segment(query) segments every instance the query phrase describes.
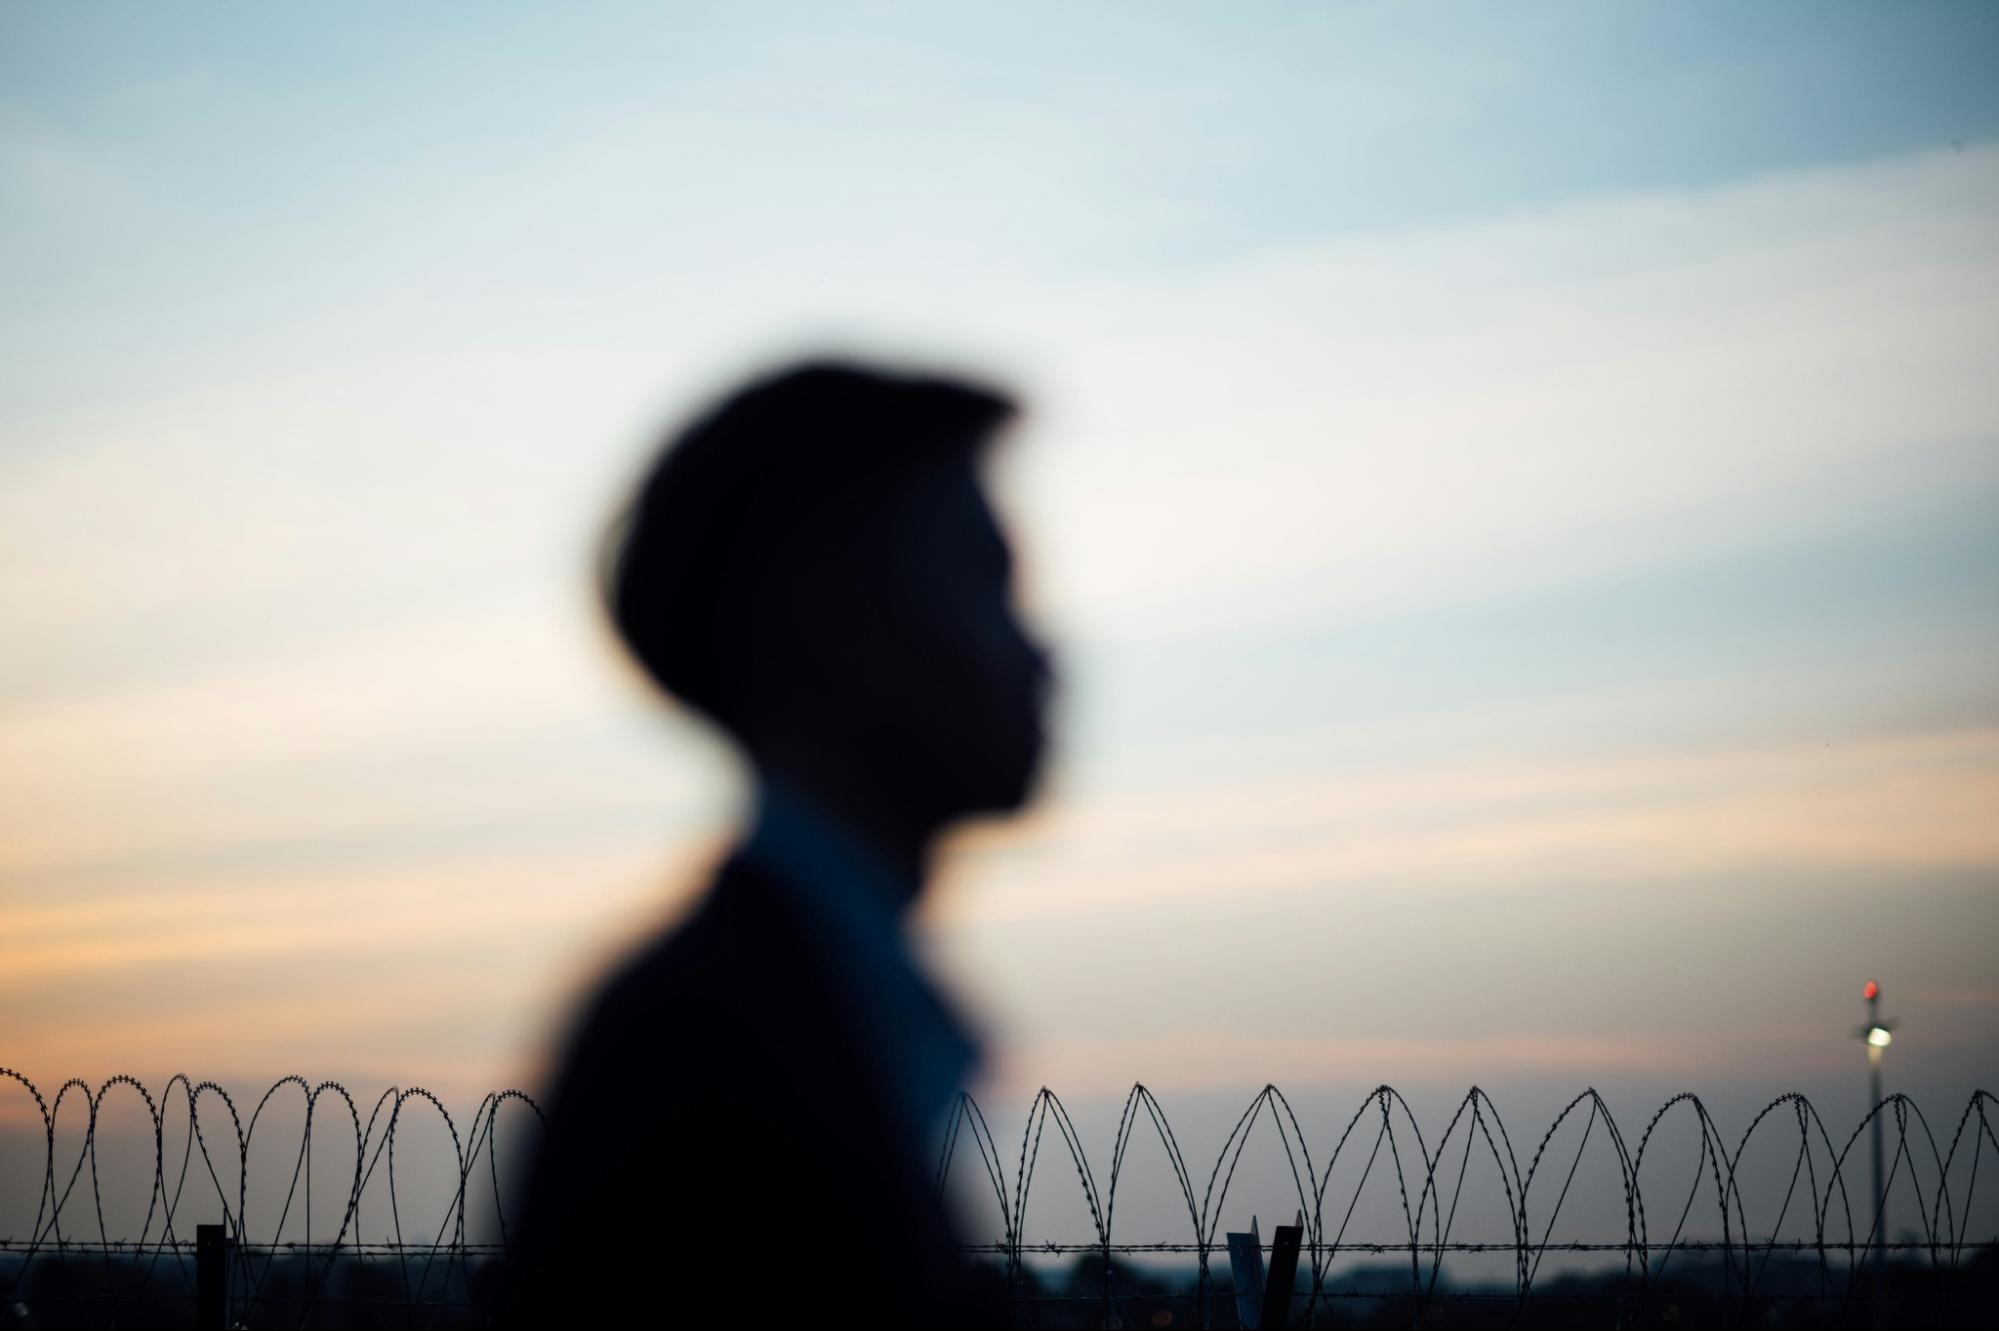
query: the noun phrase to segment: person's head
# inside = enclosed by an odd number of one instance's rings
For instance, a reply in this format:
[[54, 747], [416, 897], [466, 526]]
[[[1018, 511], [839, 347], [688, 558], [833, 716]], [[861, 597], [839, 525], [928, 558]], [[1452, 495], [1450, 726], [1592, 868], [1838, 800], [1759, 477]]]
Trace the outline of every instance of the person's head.
[[1014, 614], [1008, 549], [980, 487], [977, 463], [1015, 407], [997, 391], [957, 380], [901, 375], [847, 364], [809, 363], [757, 380], [720, 403], [670, 442], [644, 479], [609, 551], [605, 592], [612, 617], [633, 654], [661, 686], [732, 733], [760, 770], [850, 784], [870, 798], [900, 801], [907, 816], [938, 824], [968, 813], [1013, 809], [1026, 798], [1042, 751], [1047, 662]]

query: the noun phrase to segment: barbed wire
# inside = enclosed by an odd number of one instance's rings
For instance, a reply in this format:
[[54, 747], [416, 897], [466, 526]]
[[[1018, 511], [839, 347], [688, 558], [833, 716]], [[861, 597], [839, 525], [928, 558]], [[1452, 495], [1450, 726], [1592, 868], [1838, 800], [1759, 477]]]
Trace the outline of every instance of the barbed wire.
[[[1640, 1304], [1664, 1291], [1689, 1296], [1667, 1276], [1676, 1255], [1698, 1256], [1715, 1286], [1705, 1297], [1744, 1301], [1805, 1300], [1845, 1308], [1878, 1297], [1872, 1275], [1895, 1254], [1952, 1275], [1999, 1237], [1969, 1232], [1985, 1150], [1999, 1154], [1992, 1093], [1971, 1093], [1944, 1147], [1914, 1100], [1899, 1094], [1882, 1099], [1840, 1142], [1801, 1093], [1777, 1095], [1754, 1116], [1732, 1148], [1698, 1095], [1676, 1094], [1649, 1116], [1633, 1150], [1600, 1093], [1590, 1088], [1570, 1099], [1543, 1131], [1524, 1171], [1499, 1109], [1481, 1088], [1468, 1090], [1432, 1147], [1404, 1096], [1385, 1084], [1363, 1096], [1320, 1167], [1286, 1095], [1267, 1084], [1240, 1114], [1201, 1184], [1158, 1098], [1141, 1083], [1126, 1095], [1102, 1185], [1063, 1101], [1045, 1087], [1033, 1097], [1011, 1173], [979, 1103], [961, 1094], [944, 1131], [934, 1181], [942, 1194], [967, 1143], [976, 1156], [1001, 1221], [998, 1237], [964, 1245], [968, 1256], [998, 1258], [1008, 1297], [1039, 1302], [1101, 1302], [1108, 1325], [1118, 1300], [1116, 1259], [1160, 1253], [1195, 1258], [1194, 1303], [1203, 1321], [1217, 1290], [1210, 1259], [1229, 1250], [1220, 1219], [1247, 1145], [1259, 1129], [1275, 1134], [1303, 1231], [1299, 1248], [1305, 1320], [1342, 1299], [1514, 1300], [1577, 1296], [1535, 1287], [1547, 1253], [1622, 1255], [1618, 1299]], [[48, 1096], [22, 1072], [0, 1068], [31, 1099], [43, 1127], [44, 1161], [34, 1222], [26, 1237], [0, 1236], [0, 1258], [12, 1258], [0, 1304], [11, 1307], [39, 1257], [96, 1258], [117, 1294], [75, 1296], [143, 1301], [187, 1297], [194, 1243], [175, 1222], [197, 1195], [219, 1210], [233, 1242], [229, 1293], [246, 1315], [297, 1308], [301, 1326], [318, 1303], [382, 1303], [380, 1297], [330, 1299], [329, 1280], [341, 1260], [395, 1265], [406, 1309], [464, 1308], [473, 1264], [504, 1259], [509, 1243], [499, 1164], [499, 1117], [509, 1104], [541, 1121], [541, 1106], [518, 1089], [486, 1093], [462, 1132], [441, 1099], [423, 1086], [383, 1090], [363, 1122], [355, 1097], [341, 1083], [284, 1076], [261, 1095], [246, 1120], [225, 1087], [176, 1074], [155, 1094], [123, 1073], [93, 1087], [73, 1077]], [[153, 1153], [146, 1213], [137, 1234], [110, 1234], [98, 1159], [99, 1121], [113, 1093], [137, 1098], [150, 1124]], [[395, 1143], [406, 1116], [435, 1115], [450, 1138], [456, 1178], [436, 1228], [406, 1233]], [[1188, 1236], [1160, 1243], [1117, 1240], [1117, 1198], [1132, 1147], [1148, 1126], [1163, 1151]], [[251, 1145], [280, 1097], [302, 1101], [303, 1119], [283, 1198], [269, 1227], [251, 1227]], [[1067, 1152], [1094, 1239], [1084, 1242], [1030, 1239], [1027, 1222], [1044, 1141]], [[1879, 1119], [1896, 1142], [1881, 1193], [1914, 1194], [1918, 1231], [1890, 1242], [1869, 1181], [1850, 1186], [1847, 1173], [1856, 1142]], [[1624, 1223], [1616, 1237], [1555, 1241], [1554, 1234], [1593, 1141]], [[1740, 1166], [1758, 1135], [1777, 1134], [1791, 1168], [1773, 1219], [1751, 1231]], [[1683, 1194], [1669, 1179], [1668, 1205], [1647, 1207], [1647, 1156], [1670, 1117], [1694, 1129], [1697, 1155]], [[355, 1167], [334, 1188], [339, 1220], [313, 1238], [314, 1131], [352, 1140]], [[1496, 1173], [1504, 1235], [1466, 1239], [1456, 1231], [1474, 1158]], [[1099, 1257], [1102, 1288], [1088, 1297], [1032, 1291], [1029, 1258]], [[1401, 1232], [1386, 1240], [1350, 1233], [1363, 1191], [1378, 1172], [1399, 1203]], [[1446, 1255], [1510, 1255], [1510, 1288], [1452, 1288], [1441, 1283]], [[1391, 1291], [1332, 1282], [1335, 1261], [1358, 1256], [1408, 1258], [1407, 1284]], [[391, 1230], [376, 1243], [360, 1236], [361, 1201], [380, 1171]], [[1771, 1288], [1770, 1263], [1779, 1253], [1811, 1260], [1812, 1290]], [[473, 1242], [468, 1233], [471, 1194], [488, 1190], [498, 1242]], [[82, 1115], [83, 1138], [73, 1157], [56, 1149], [66, 1112]], [[281, 1257], [305, 1265], [300, 1289], [271, 1279]], [[1332, 1188], [1341, 1161], [1360, 1166], [1349, 1193]], [[169, 1140], [168, 1105], [185, 1108], [185, 1131]], [[1717, 1229], [1704, 1238], [1688, 1231], [1697, 1206]], [[233, 1194], [217, 1168], [217, 1157], [236, 1169]], [[297, 1205], [299, 1239], [281, 1239]]]

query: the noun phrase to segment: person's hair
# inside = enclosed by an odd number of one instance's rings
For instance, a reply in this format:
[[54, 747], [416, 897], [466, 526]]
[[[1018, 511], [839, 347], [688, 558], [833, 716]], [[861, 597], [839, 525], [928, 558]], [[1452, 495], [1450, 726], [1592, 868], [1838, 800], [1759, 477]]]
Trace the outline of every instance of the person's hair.
[[739, 730], [745, 617], [760, 613], [757, 591], [766, 575], [783, 576], [783, 560], [803, 526], [839, 535], [841, 517], [868, 521], [857, 500], [926, 461], [976, 453], [1017, 410], [998, 390], [956, 379], [908, 375], [846, 363], [808, 362], [755, 380], [707, 411], [670, 441], [644, 476], [628, 506], [605, 534], [602, 593], [610, 616], [633, 656], [663, 689], [732, 730]]

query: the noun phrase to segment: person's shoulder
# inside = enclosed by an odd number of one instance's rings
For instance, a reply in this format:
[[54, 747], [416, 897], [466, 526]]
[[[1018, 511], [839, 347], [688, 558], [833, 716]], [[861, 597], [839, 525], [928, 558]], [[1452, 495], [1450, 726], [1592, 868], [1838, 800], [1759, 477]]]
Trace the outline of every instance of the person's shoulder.
[[712, 893], [686, 916], [625, 956], [602, 981], [587, 1008], [583, 1025], [595, 1025], [633, 1015], [643, 1017], [656, 1014], [662, 1005], [692, 1001], [726, 969], [719, 960], [728, 943], [717, 919]]
[[695, 906], [684, 918], [626, 957], [599, 986], [584, 1010], [577, 1031], [578, 1040], [635, 1023], [658, 1031], [661, 1018], [699, 1014], [707, 1021], [726, 1019], [742, 1005], [731, 1000], [731, 994], [753, 994], [769, 982], [768, 970], [782, 967], [785, 929], [777, 917], [782, 912], [761, 873], [737, 860], [724, 863]]

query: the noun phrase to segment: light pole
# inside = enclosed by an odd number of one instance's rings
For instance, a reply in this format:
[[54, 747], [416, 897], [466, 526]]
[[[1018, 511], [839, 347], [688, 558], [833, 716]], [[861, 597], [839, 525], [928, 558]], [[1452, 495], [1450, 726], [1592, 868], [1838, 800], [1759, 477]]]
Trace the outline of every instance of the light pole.
[[1884, 1051], [1892, 1041], [1892, 1031], [1898, 1024], [1897, 1019], [1880, 1019], [1878, 1014], [1880, 986], [1871, 980], [1864, 985], [1863, 996], [1867, 1005], [1867, 1022], [1854, 1030], [1854, 1037], [1865, 1042], [1870, 1074], [1870, 1102], [1875, 1111], [1871, 1120], [1871, 1143], [1873, 1198], [1873, 1230], [1877, 1242], [1884, 1242], [1885, 1202], [1883, 1169], [1882, 1082], [1881, 1065]]

